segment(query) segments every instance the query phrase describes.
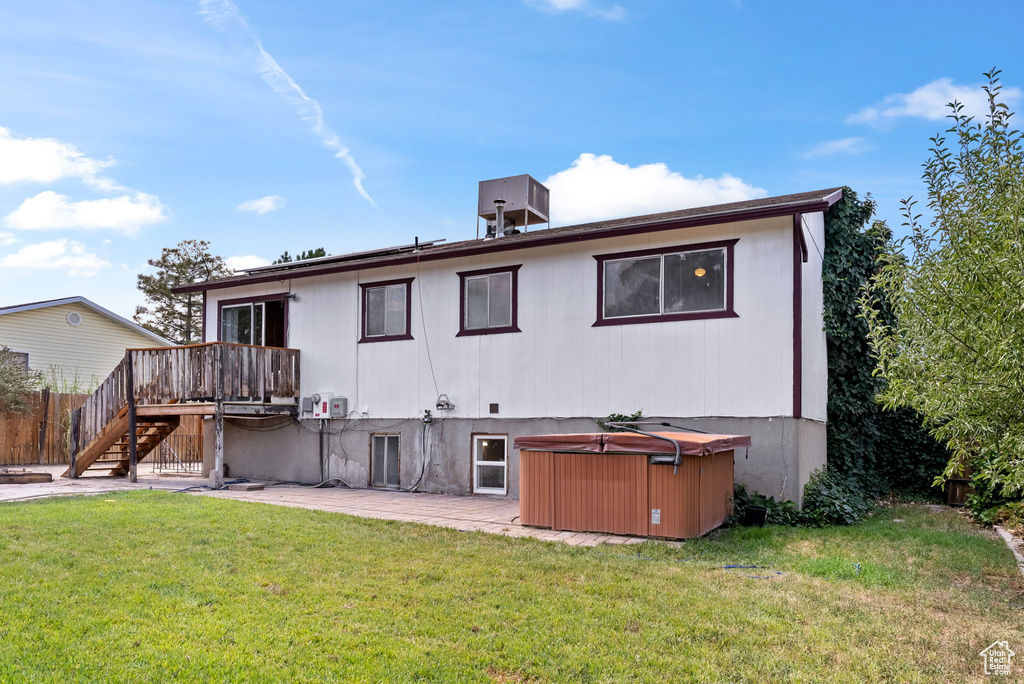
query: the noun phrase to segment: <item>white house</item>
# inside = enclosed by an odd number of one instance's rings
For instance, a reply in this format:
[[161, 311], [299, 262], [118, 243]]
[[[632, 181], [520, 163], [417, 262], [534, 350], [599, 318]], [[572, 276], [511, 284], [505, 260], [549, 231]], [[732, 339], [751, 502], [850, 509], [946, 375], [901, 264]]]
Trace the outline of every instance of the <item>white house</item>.
[[205, 293], [205, 339], [300, 349], [302, 396], [322, 395], [321, 410], [332, 392], [338, 398], [333, 418], [315, 421], [307, 410], [295, 418], [228, 419], [223, 452], [231, 476], [312, 482], [338, 477], [351, 486], [411, 487], [430, 492], [518, 494], [518, 455], [510, 446], [517, 435], [598, 431], [593, 418], [637, 412], [685, 426], [722, 433], [751, 435], [753, 447], [736, 457], [736, 479], [763, 493], [799, 500], [811, 471], [825, 465], [827, 366], [821, 276], [825, 210], [842, 196], [834, 189], [443, 244], [433, 243], [277, 265], [177, 289]]

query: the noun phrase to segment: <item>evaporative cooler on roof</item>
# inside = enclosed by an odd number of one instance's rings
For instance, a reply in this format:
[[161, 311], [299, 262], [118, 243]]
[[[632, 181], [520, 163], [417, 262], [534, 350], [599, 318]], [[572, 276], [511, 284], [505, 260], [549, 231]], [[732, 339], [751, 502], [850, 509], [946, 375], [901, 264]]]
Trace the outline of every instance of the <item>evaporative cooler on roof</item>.
[[[549, 189], [530, 176], [525, 174], [516, 176], [479, 182], [478, 217], [488, 220], [488, 235], [492, 236], [497, 232], [513, 233], [518, 228], [526, 229], [532, 224], [549, 223]], [[503, 208], [506, 231], [495, 231], [499, 205]]]

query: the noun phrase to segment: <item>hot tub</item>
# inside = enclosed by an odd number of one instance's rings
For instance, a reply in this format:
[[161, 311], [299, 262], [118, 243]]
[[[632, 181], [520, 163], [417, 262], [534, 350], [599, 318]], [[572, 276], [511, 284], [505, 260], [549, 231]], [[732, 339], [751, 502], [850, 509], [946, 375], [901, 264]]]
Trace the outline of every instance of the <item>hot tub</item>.
[[522, 524], [559, 530], [682, 539], [700, 536], [721, 525], [731, 509], [734, 449], [751, 445], [749, 436], [675, 432], [636, 433], [621, 432], [527, 436], [515, 438], [513, 447], [520, 450], [520, 515]]

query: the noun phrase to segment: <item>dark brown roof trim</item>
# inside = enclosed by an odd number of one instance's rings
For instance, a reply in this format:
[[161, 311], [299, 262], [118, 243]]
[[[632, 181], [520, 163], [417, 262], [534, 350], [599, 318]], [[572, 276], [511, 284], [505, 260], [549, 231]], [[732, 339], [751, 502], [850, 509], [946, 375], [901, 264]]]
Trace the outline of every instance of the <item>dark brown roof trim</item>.
[[691, 210], [609, 221], [531, 232], [487, 241], [473, 240], [446, 245], [412, 254], [371, 258], [364, 260], [311, 266], [307, 269], [294, 269], [284, 272], [237, 276], [172, 288], [176, 294], [292, 280], [346, 272], [380, 268], [508, 251], [694, 227], [699, 227], [746, 220], [791, 216], [795, 213], [825, 211], [841, 197], [842, 188], [718, 206], [735, 208], [694, 214]]

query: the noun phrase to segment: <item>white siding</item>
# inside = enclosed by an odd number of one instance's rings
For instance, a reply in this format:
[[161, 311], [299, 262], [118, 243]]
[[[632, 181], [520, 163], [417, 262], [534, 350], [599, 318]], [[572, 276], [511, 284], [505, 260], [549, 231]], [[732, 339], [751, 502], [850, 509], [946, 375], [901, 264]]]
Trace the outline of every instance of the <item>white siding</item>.
[[[501, 418], [599, 416], [642, 409], [646, 415], [754, 417], [792, 415], [792, 218], [782, 217], [568, 244], [287, 281], [281, 283], [209, 291], [207, 339], [216, 339], [217, 300], [289, 291], [297, 295], [289, 304], [288, 346], [302, 350], [302, 394], [325, 390], [349, 397], [350, 411], [367, 407], [371, 418], [405, 418], [434, 407], [438, 393], [446, 393], [456, 406], [453, 417], [488, 417], [490, 403], [499, 403]], [[735, 318], [596, 327], [597, 267], [594, 255], [736, 238], [735, 251]], [[459, 271], [520, 264], [518, 333], [459, 337]], [[359, 344], [360, 284], [413, 276], [411, 325], [413, 340]], [[804, 360], [805, 377], [820, 376], [809, 353]], [[808, 316], [805, 331], [815, 329]], [[805, 282], [814, 280], [805, 270]]]
[[825, 422], [827, 413], [827, 350], [823, 319], [822, 260], [825, 246], [824, 215], [820, 212], [803, 215], [803, 228], [809, 254], [808, 262], [803, 265], [802, 330], [802, 412], [804, 417]]

